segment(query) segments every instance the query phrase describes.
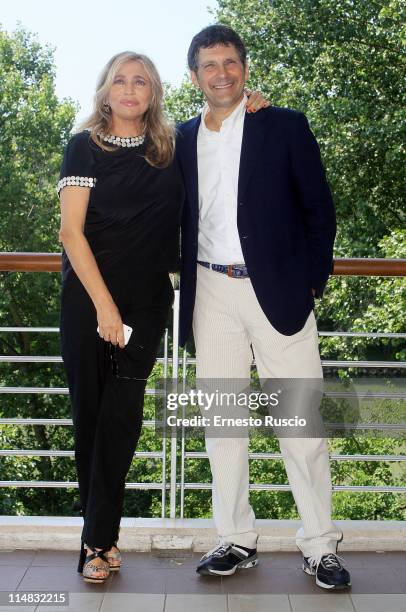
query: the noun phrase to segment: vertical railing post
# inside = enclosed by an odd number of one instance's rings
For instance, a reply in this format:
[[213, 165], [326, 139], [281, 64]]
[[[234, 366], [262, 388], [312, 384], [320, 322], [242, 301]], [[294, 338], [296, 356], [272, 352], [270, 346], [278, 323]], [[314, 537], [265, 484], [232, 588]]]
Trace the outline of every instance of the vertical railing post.
[[[181, 433], [181, 456], [180, 479], [180, 518], [183, 519], [184, 517], [184, 504], [185, 482], [185, 453], [186, 449], [185, 436], [185, 428], [182, 424]], [[187, 375], [187, 352], [185, 348], [183, 352], [182, 363], [182, 393], [185, 393], [186, 389]], [[183, 405], [182, 410], [182, 418], [186, 417], [185, 416], [185, 408]]]
[[[175, 292], [173, 308], [173, 332], [172, 339], [173, 343], [172, 350], [172, 380], [173, 392], [177, 392], [178, 371], [179, 363], [179, 290], [175, 288]], [[170, 490], [170, 518], [176, 518], [176, 504], [177, 482], [177, 429], [171, 427], [171, 445]]]
[[[166, 487], [167, 483], [166, 474], [166, 438], [167, 428], [164, 422], [162, 425], [162, 482], [161, 505], [161, 518], [166, 518], [166, 500], [167, 496]], [[168, 327], [165, 331], [164, 340], [164, 368], [163, 375], [164, 385], [163, 389], [166, 393], [167, 386], [168, 368], [168, 344], [169, 338]], [[162, 419], [166, 419], [166, 406], [162, 412]], [[166, 394], [165, 397], [166, 400]]]

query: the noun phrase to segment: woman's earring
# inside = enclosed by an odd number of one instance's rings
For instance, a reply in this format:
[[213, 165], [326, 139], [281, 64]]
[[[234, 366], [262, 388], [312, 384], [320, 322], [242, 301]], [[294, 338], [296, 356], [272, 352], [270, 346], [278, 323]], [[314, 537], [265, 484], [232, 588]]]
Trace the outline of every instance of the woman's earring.
[[110, 106], [106, 101], [104, 104], [103, 102], [103, 107], [106, 112], [110, 112]]

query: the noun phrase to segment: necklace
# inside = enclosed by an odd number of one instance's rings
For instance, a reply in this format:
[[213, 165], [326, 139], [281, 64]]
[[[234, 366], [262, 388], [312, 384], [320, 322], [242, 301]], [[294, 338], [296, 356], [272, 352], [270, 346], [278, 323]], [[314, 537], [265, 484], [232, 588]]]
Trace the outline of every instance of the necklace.
[[98, 136], [104, 141], [110, 143], [114, 145], [125, 147], [137, 147], [143, 144], [145, 140], [145, 135], [138, 136], [132, 137], [122, 137], [111, 135], [104, 135], [98, 132]]

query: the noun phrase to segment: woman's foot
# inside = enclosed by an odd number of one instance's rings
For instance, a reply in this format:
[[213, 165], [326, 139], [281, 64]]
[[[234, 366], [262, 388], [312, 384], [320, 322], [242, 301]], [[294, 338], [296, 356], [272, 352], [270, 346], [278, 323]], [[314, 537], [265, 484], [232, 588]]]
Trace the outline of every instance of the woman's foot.
[[82, 572], [84, 581], [94, 583], [104, 583], [110, 574], [110, 569], [109, 562], [106, 557], [106, 549], [91, 548], [85, 544], [86, 556]]
[[105, 556], [107, 559], [109, 563], [110, 571], [117, 571], [120, 569], [121, 565], [121, 554], [119, 548], [115, 545], [113, 545], [110, 550], [106, 552]]

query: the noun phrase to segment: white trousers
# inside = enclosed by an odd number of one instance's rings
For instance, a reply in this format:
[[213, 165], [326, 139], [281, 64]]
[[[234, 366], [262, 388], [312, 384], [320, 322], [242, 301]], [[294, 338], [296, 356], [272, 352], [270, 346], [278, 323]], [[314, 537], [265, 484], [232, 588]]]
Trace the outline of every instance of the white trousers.
[[[318, 337], [314, 313], [311, 312], [302, 330], [292, 336], [286, 336], [275, 330], [260, 307], [249, 278], [232, 278], [197, 264], [197, 288], [193, 322], [193, 328], [196, 350], [196, 379], [249, 379], [253, 350], [260, 379], [285, 378], [323, 378], [318, 345]], [[323, 438], [280, 437], [279, 442], [291, 488], [303, 524], [296, 534], [296, 544], [306, 557], [336, 551], [337, 543], [342, 537], [342, 531], [331, 521], [331, 477], [327, 441]], [[248, 437], [210, 437], [206, 435], [205, 441], [213, 478], [213, 515], [218, 534], [221, 540], [240, 544], [252, 548], [256, 546], [255, 516], [249, 501], [249, 486]]]

